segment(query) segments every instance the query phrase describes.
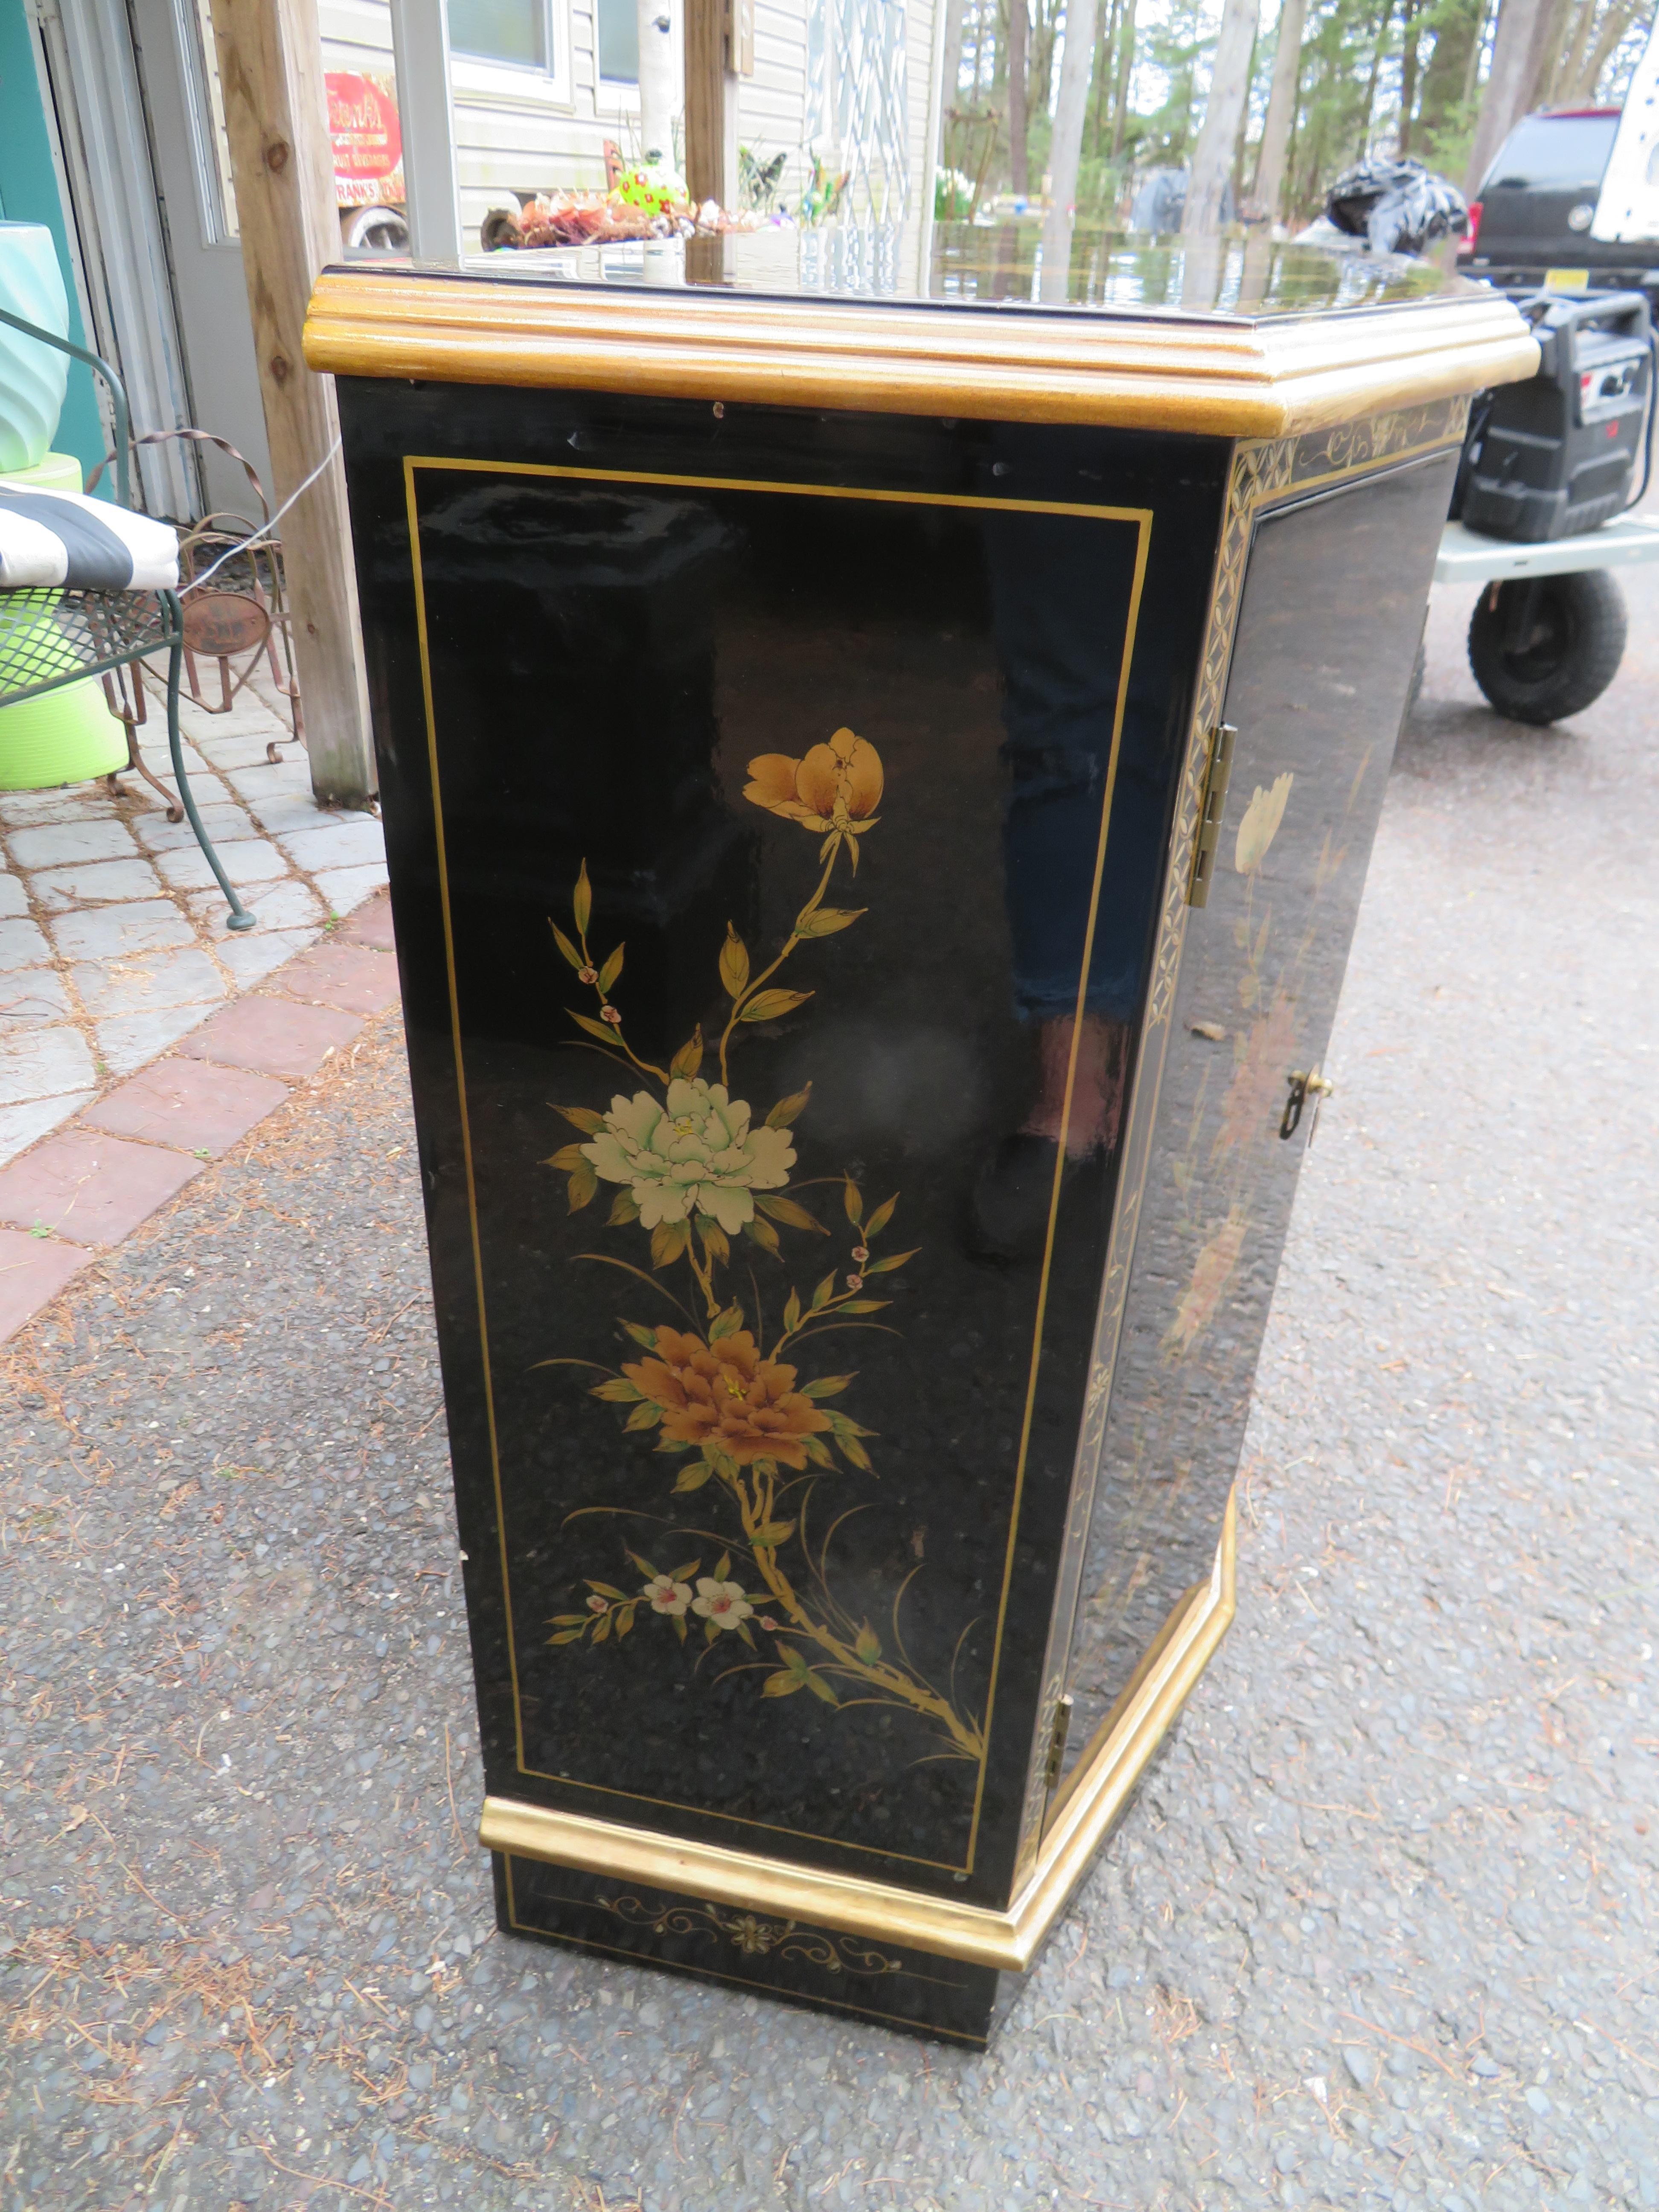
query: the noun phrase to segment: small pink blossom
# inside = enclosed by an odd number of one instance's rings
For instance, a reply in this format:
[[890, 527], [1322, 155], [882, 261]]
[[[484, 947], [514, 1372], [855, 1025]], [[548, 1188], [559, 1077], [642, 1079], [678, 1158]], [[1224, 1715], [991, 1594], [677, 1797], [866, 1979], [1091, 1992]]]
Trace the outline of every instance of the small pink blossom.
[[769, 1615], [762, 1615], [759, 1624], [763, 1631], [774, 1633], [780, 1632], [781, 1625]]
[[860, 1266], [869, 1260], [870, 1255], [868, 1248], [861, 1244], [854, 1248], [851, 1255], [854, 1261]]
[[863, 1287], [864, 1279], [860, 1273], [854, 1272], [848, 1273], [846, 1279], [847, 1285], [849, 1291], [856, 1292]]
[[590, 965], [586, 965], [579, 969], [578, 981], [585, 986], [591, 986], [596, 983], [598, 979], [598, 970]]
[[603, 1614], [610, 1609], [608, 1601], [597, 1594], [590, 1596], [586, 1601], [587, 1610], [595, 1614]]
[[621, 1027], [622, 1015], [615, 1006], [606, 1006], [601, 1009], [601, 1019], [614, 1027]]

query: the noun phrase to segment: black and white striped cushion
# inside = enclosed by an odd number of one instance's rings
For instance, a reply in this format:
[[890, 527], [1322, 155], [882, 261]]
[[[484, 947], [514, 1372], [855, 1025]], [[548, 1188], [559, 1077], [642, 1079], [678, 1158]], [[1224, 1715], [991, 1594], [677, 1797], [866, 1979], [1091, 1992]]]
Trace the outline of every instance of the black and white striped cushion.
[[82, 495], [25, 489], [0, 483], [0, 590], [57, 586], [85, 591], [149, 591], [177, 589], [179, 580], [178, 535], [171, 526]]

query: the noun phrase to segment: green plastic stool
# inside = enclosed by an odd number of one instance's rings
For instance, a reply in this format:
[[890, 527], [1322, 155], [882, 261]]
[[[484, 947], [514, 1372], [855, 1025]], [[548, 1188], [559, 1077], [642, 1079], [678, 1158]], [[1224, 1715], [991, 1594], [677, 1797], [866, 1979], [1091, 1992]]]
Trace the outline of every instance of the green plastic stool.
[[[0, 709], [0, 792], [34, 791], [89, 781], [127, 768], [129, 757], [125, 726], [110, 712], [100, 679], [89, 678]], [[41, 605], [36, 617], [0, 645], [0, 693], [15, 676], [9, 663], [13, 653], [26, 657], [34, 681], [54, 665], [49, 646], [44, 653], [38, 641], [52, 633], [53, 604]], [[82, 491], [82, 465], [74, 456], [51, 453], [32, 468], [0, 477], [0, 483], [52, 491]], [[69, 669], [78, 657], [66, 646], [56, 665]]]

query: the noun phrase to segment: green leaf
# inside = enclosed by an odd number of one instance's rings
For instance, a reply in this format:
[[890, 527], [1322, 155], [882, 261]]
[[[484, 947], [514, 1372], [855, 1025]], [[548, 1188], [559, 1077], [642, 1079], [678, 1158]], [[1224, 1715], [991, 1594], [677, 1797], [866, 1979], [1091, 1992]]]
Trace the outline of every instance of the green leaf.
[[871, 1664], [880, 1659], [882, 1648], [878, 1638], [866, 1623], [860, 1630], [854, 1647], [858, 1658], [866, 1664]]
[[576, 1171], [586, 1162], [581, 1146], [568, 1143], [541, 1164], [560, 1171], [569, 1173]]
[[717, 1222], [708, 1216], [699, 1212], [696, 1218], [697, 1232], [703, 1247], [712, 1260], [721, 1264], [730, 1260], [730, 1245], [726, 1233]]
[[682, 1469], [674, 1485], [675, 1494], [686, 1494], [700, 1489], [711, 1477], [715, 1470], [707, 1460], [698, 1459]]
[[830, 1468], [834, 1467], [833, 1456], [819, 1435], [809, 1434], [801, 1438], [803, 1448], [811, 1463], [821, 1468]]
[[781, 1247], [776, 1233], [763, 1218], [756, 1217], [744, 1224], [744, 1234], [772, 1256], [781, 1258]]
[[654, 1329], [636, 1322], [623, 1321], [622, 1324], [628, 1335], [647, 1350], [654, 1352], [656, 1348], [656, 1333]]
[[583, 1627], [559, 1632], [548, 1639], [550, 1645], [564, 1645], [580, 1639], [586, 1632], [585, 1623]]
[[805, 1675], [783, 1671], [769, 1674], [762, 1684], [762, 1694], [766, 1697], [779, 1698], [791, 1695], [805, 1686]]
[[711, 1618], [704, 1623], [705, 1644], [712, 1644], [716, 1639], [720, 1632], [718, 1624]]
[[798, 1294], [792, 1287], [784, 1309], [785, 1330], [792, 1334], [799, 1325], [801, 1318], [801, 1307]]
[[700, 1024], [689, 1041], [675, 1053], [670, 1062], [670, 1073], [672, 1076], [689, 1080], [696, 1079], [702, 1063], [705, 1048]]
[[659, 1571], [647, 1558], [630, 1550], [626, 1554], [635, 1566], [649, 1579], [654, 1579]]
[[608, 1402], [623, 1404], [639, 1403], [644, 1395], [627, 1376], [615, 1376], [608, 1379], [599, 1385], [592, 1387], [590, 1394]]
[[683, 1220], [678, 1223], [661, 1223], [651, 1233], [651, 1251], [653, 1267], [659, 1270], [672, 1264], [684, 1255], [689, 1246], [690, 1235], [690, 1224]]
[[754, 1194], [756, 1205], [770, 1218], [788, 1226], [811, 1231], [821, 1235], [828, 1235], [828, 1231], [808, 1210], [793, 1200], [776, 1194], [758, 1192]]
[[836, 1442], [842, 1454], [854, 1468], [866, 1472], [873, 1472], [872, 1464], [867, 1454], [854, 1437], [837, 1432]]
[[[737, 1464], [729, 1455], [716, 1446], [705, 1445], [714, 1472], [727, 1481], [734, 1481], [738, 1475]], [[757, 1468], [761, 1462], [756, 1462]]]
[[872, 1241], [881, 1233], [890, 1218], [898, 1200], [896, 1192], [875, 1209], [865, 1224], [866, 1242]]
[[570, 1173], [568, 1184], [568, 1210], [573, 1212], [586, 1206], [597, 1194], [599, 1187], [598, 1177], [591, 1164], [584, 1160]]
[[747, 948], [728, 921], [728, 933], [719, 957], [719, 970], [722, 984], [732, 1000], [737, 1000], [747, 985], [750, 973], [750, 962]]
[[862, 1271], [866, 1277], [895, 1271], [907, 1263], [909, 1259], [916, 1255], [921, 1248], [913, 1248], [908, 1251], [868, 1263]]
[[805, 1109], [810, 1099], [811, 1086], [810, 1083], [801, 1091], [789, 1096], [775, 1103], [766, 1117], [765, 1126], [775, 1127], [789, 1125]]
[[680, 1641], [684, 1644], [686, 1639], [687, 1629], [685, 1620], [682, 1616], [672, 1616], [673, 1627]]
[[592, 890], [584, 858], [580, 865], [579, 876], [573, 895], [573, 913], [579, 935], [585, 935], [591, 918]]
[[736, 1632], [740, 1638], [751, 1650], [756, 1649], [753, 1636], [746, 1621], [740, 1621], [736, 1624]]
[[639, 1207], [629, 1189], [619, 1189], [613, 1199], [607, 1225], [629, 1225], [640, 1219]]
[[647, 1401], [637, 1406], [624, 1425], [624, 1432], [643, 1432], [658, 1426], [663, 1417], [662, 1408]]
[[550, 1617], [549, 1625], [554, 1626], [578, 1626], [585, 1628], [589, 1616], [585, 1613], [566, 1613]]
[[848, 1315], [863, 1315], [883, 1310], [890, 1301], [883, 1300], [848, 1300], [836, 1310], [841, 1313]]
[[863, 1216], [862, 1197], [858, 1187], [849, 1176], [844, 1184], [844, 1205], [848, 1220], [856, 1227], [861, 1223]]
[[730, 1557], [728, 1553], [723, 1553], [713, 1571], [713, 1578], [719, 1582], [725, 1582], [730, 1578]]
[[623, 965], [624, 946], [619, 942], [599, 970], [597, 988], [602, 998], [609, 995], [622, 971]]
[[584, 1031], [599, 1039], [608, 1046], [616, 1048], [617, 1042], [615, 1027], [568, 1009], [570, 1017]]
[[740, 1304], [733, 1304], [718, 1315], [709, 1328], [708, 1335], [710, 1342], [720, 1340], [740, 1330], [744, 1322], [744, 1312]]
[[557, 947], [562, 956], [574, 969], [579, 971], [585, 964], [580, 951], [550, 918], [550, 926], [555, 937]]
[[802, 912], [794, 924], [794, 935], [803, 939], [823, 938], [848, 927], [867, 909], [838, 909], [823, 906]]
[[585, 1577], [587, 1586], [597, 1595], [618, 1602], [626, 1602], [628, 1594], [605, 1582], [589, 1577]]
[[852, 1375], [816, 1378], [801, 1386], [802, 1394], [810, 1399], [819, 1400], [836, 1395], [846, 1389], [855, 1377]]
[[613, 1617], [609, 1612], [597, 1617], [592, 1637], [592, 1643], [596, 1645], [607, 1640], [611, 1632]]
[[775, 1550], [787, 1541], [793, 1534], [795, 1523], [792, 1521], [766, 1522], [755, 1531], [752, 1540], [757, 1547], [763, 1547]]
[[598, 1113], [590, 1109], [560, 1106], [556, 1109], [572, 1125], [586, 1134], [593, 1134], [603, 1127], [603, 1117]]
[[679, 1582], [688, 1582], [696, 1574], [702, 1561], [698, 1559], [674, 1568], [671, 1573], [671, 1579]]
[[803, 993], [775, 988], [759, 992], [742, 1007], [740, 1019], [745, 1023], [762, 1023], [779, 1019], [805, 1003], [814, 994], [811, 992]]
[[635, 1626], [635, 1608], [631, 1605], [617, 1615], [616, 1634], [618, 1641], [627, 1636]]
[[825, 1276], [814, 1290], [811, 1304], [811, 1310], [816, 1312], [821, 1310], [828, 1302], [833, 1292], [836, 1276], [833, 1271]]
[[806, 1679], [806, 1686], [822, 1701], [835, 1708], [838, 1708], [839, 1701], [834, 1691], [825, 1679], [816, 1672], [809, 1671]]
[[844, 1413], [833, 1408], [829, 1411], [828, 1416], [832, 1430], [837, 1436], [865, 1437], [875, 1435], [880, 1432], [862, 1426]]

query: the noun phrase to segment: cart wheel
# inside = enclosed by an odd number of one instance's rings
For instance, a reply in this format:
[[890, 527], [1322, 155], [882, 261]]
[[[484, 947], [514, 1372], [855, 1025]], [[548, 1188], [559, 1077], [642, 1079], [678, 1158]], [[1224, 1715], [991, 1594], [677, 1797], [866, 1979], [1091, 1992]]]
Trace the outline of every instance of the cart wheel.
[[1482, 592], [1471, 622], [1468, 646], [1471, 669], [1483, 694], [1499, 714], [1527, 724], [1544, 726], [1582, 711], [1602, 694], [1618, 672], [1628, 635], [1626, 601], [1614, 579], [1605, 571], [1593, 569], [1504, 583]]
[[1426, 664], [1426, 640], [1419, 641], [1413, 665], [1404, 709], [1402, 723], [1409, 723], [1417, 711], [1425, 676]]

